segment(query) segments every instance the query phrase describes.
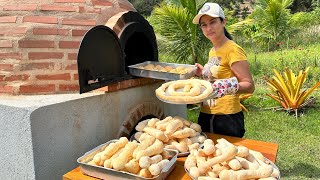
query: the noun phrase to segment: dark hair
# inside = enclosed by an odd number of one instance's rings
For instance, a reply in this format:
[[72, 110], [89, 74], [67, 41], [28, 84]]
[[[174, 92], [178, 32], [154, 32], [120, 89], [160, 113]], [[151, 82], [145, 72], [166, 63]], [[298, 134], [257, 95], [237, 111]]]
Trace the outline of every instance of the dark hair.
[[[233, 40], [232, 36], [231, 35], [226, 29], [224, 26], [224, 33], [227, 38], [231, 40]], [[224, 18], [219, 17], [219, 18], [221, 21], [222, 23], [223, 19]]]

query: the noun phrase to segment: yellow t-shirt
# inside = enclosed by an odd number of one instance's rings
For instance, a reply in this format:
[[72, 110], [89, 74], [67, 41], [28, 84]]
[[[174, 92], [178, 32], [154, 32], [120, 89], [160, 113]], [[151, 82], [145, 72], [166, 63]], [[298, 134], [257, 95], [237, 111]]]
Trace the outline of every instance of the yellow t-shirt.
[[[223, 79], [230, 78], [235, 76], [231, 69], [231, 65], [235, 62], [240, 61], [247, 60], [246, 54], [243, 49], [232, 40], [229, 40], [223, 44], [217, 51], [213, 47], [209, 53], [209, 58], [208, 62], [209, 62], [215, 65], [210, 68], [213, 78], [218, 79]], [[207, 101], [201, 108], [201, 112], [209, 114], [232, 114], [240, 112], [241, 110], [239, 95], [227, 95], [217, 99], [212, 99]]]

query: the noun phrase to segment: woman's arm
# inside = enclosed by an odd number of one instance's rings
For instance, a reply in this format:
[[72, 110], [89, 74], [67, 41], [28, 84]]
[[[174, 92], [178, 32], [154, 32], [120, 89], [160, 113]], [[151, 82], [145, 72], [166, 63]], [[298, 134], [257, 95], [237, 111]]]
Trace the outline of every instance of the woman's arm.
[[254, 83], [250, 72], [249, 65], [247, 61], [237, 61], [232, 64], [231, 69], [237, 78], [239, 83], [239, 88], [237, 94], [249, 93], [253, 93], [255, 89]]

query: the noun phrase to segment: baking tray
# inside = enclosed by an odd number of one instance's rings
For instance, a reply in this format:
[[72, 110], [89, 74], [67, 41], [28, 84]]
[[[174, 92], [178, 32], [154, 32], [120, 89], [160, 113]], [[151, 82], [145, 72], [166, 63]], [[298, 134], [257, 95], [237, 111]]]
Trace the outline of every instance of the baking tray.
[[[265, 158], [270, 164], [272, 167], [278, 170], [280, 169], [273, 163], [273, 162], [266, 158]], [[190, 175], [188, 170], [186, 168], [184, 163], [184, 168], [188, 175], [192, 180], [197, 180], [191, 176]], [[280, 174], [279, 172], [279, 177], [276, 177], [277, 180], [280, 180]]]
[[95, 148], [85, 153], [84, 155], [77, 159], [77, 161], [80, 165], [80, 168], [83, 173], [90, 176], [102, 179], [123, 180], [129, 179], [140, 180], [162, 180], [166, 178], [174, 168], [175, 167], [178, 153], [178, 151], [164, 148], [164, 150], [169, 152], [171, 158], [168, 164], [164, 167], [162, 171], [159, 175], [152, 178], [146, 178], [138, 176], [138, 175], [126, 172], [114, 170], [114, 169], [97, 166], [88, 164], [88, 161], [89, 162], [93, 159], [94, 155], [104, 150], [107, 145], [113, 142], [117, 142], [119, 140], [111, 140], [106, 143], [102, 144]]
[[[185, 157], [189, 155], [191, 153], [189, 152], [179, 152], [177, 156], [178, 157]], [[137, 140], [136, 140], [134, 136], [136, 133], [133, 134], [133, 136], [132, 134], [129, 140], [129, 141], [133, 141], [134, 140], [139, 141]], [[204, 139], [208, 139], [206, 134], [202, 132], [199, 134], [202, 135], [206, 138]], [[199, 148], [202, 148], [203, 146], [203, 144], [200, 144]]]
[[[194, 76], [195, 76], [197, 68], [195, 65], [181, 64], [172, 63], [168, 63], [152, 61], [147, 61], [145, 62], [133, 65], [128, 66], [130, 74], [136, 76], [149, 78], [167, 80], [177, 80], [188, 79]], [[156, 65], [160, 65], [164, 67], [166, 66], [170, 66], [174, 68], [181, 66], [186, 68], [190, 68], [190, 70], [185, 74], [179, 74], [167, 72], [162, 72], [150, 70], [142, 69], [137, 68], [140, 66], [145, 66], [149, 64], [152, 64], [156, 66]]]

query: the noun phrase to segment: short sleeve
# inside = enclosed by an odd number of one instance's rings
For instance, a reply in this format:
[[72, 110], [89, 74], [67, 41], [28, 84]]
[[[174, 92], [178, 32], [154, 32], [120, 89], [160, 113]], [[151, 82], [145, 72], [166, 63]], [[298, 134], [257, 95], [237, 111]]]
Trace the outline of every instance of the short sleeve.
[[233, 46], [233, 47], [229, 54], [229, 64], [230, 68], [231, 66], [234, 62], [240, 61], [247, 60], [247, 56], [245, 52], [240, 46], [237, 45]]

